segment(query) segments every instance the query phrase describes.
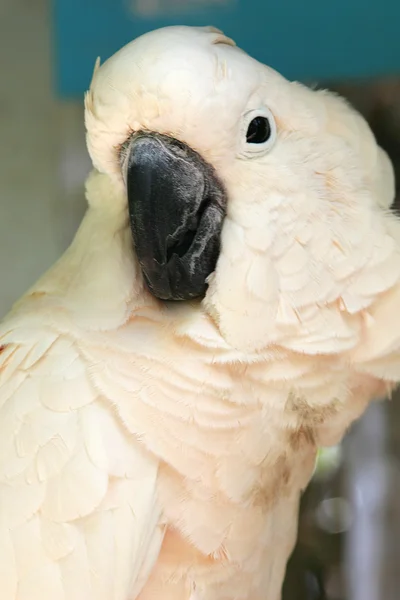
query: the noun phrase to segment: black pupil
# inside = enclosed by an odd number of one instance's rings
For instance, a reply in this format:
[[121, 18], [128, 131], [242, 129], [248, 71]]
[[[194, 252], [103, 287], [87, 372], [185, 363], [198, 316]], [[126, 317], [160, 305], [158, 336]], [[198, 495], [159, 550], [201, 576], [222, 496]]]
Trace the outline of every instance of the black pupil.
[[247, 132], [246, 137], [247, 143], [256, 144], [261, 144], [266, 142], [269, 138], [271, 134], [271, 129], [269, 121], [266, 117], [259, 116], [253, 119], [250, 123]]

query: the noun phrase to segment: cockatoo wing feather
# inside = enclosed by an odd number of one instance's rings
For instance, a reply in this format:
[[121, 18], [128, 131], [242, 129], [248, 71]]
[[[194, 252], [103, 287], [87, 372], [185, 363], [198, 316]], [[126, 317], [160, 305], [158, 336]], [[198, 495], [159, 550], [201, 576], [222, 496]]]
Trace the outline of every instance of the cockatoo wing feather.
[[[155, 494], [158, 467], [157, 460], [144, 453], [118, 417], [111, 401], [93, 385], [89, 366], [82, 354], [79, 341], [45, 326], [43, 318], [30, 315], [4, 322], [0, 336], [0, 586], [2, 600], [125, 600], [138, 594], [157, 558], [163, 535]], [[121, 356], [108, 354], [106, 359], [117, 363]]]

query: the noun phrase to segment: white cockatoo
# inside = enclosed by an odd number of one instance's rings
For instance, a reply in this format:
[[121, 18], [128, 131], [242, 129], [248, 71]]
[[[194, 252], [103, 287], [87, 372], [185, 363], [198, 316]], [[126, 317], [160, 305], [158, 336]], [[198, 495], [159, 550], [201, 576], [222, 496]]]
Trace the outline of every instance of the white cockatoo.
[[87, 143], [94, 167], [87, 183], [88, 211], [71, 246], [55, 266], [17, 303], [0, 328], [0, 600], [278, 600], [288, 558], [295, 542], [299, 499], [313, 472], [318, 447], [335, 445], [372, 398], [383, 397], [400, 379], [400, 222], [389, 209], [395, 191], [391, 165], [364, 120], [339, 97], [291, 82], [249, 57], [221, 32], [212, 28], [170, 27], [138, 37], [96, 70], [86, 100]]

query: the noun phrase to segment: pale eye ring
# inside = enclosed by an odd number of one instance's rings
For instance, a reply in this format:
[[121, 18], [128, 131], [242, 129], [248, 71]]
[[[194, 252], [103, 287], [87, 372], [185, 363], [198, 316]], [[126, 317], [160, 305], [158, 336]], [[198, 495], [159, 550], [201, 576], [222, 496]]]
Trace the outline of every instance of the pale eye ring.
[[249, 158], [259, 156], [266, 153], [272, 148], [275, 143], [277, 135], [276, 123], [272, 113], [267, 107], [251, 110], [244, 114], [242, 123], [240, 145], [241, 149], [239, 154], [244, 158]]

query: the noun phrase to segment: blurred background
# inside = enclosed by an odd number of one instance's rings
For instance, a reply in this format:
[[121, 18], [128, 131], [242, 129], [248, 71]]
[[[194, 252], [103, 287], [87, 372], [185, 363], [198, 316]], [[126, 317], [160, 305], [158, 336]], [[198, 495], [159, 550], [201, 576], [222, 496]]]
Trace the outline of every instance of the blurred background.
[[[391, 154], [400, 184], [400, 2], [388, 0], [368, 4], [363, 0], [302, 0], [267, 1], [263, 0], [52, 0], [0, 0], [0, 318], [17, 298], [59, 257], [71, 240], [85, 210], [83, 183], [91, 165], [85, 147], [82, 101], [98, 54], [104, 60], [122, 45], [149, 29], [169, 24], [214, 25], [222, 29], [250, 54], [274, 67], [288, 77], [335, 90], [347, 97], [368, 119], [381, 145]], [[341, 446], [321, 453], [312, 484], [304, 495], [299, 526], [299, 539], [288, 568], [283, 600], [398, 600], [400, 596], [400, 403], [395, 396], [390, 402], [374, 404], [349, 433]]]

